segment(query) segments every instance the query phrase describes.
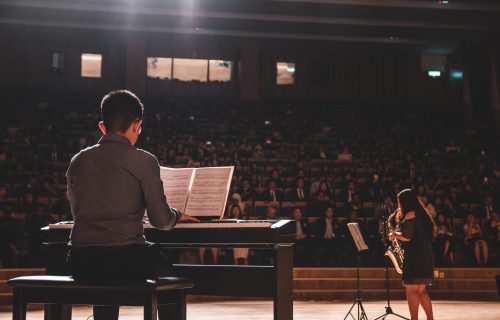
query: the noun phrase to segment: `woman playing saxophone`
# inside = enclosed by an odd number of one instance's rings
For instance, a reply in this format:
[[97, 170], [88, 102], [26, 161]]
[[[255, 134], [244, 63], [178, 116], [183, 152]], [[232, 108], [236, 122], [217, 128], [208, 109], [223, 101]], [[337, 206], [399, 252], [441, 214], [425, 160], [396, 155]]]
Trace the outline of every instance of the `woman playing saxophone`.
[[405, 287], [408, 304], [411, 316], [411, 320], [417, 320], [419, 305], [423, 308], [428, 320], [433, 320], [432, 304], [429, 296], [426, 290], [426, 286], [433, 284], [434, 266], [434, 262], [432, 248], [432, 244], [434, 224], [432, 218], [425, 209], [418, 199], [416, 194], [413, 190], [405, 189], [398, 194], [398, 205], [401, 215], [400, 232], [393, 232], [388, 235], [390, 240], [396, 239], [400, 241], [404, 250], [403, 273], [403, 284]]

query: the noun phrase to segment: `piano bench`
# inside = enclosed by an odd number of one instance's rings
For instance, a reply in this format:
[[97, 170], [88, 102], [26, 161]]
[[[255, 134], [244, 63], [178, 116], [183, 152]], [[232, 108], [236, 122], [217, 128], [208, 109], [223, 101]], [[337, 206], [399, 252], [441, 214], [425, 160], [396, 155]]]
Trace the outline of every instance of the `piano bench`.
[[170, 305], [178, 318], [186, 319], [186, 295], [185, 290], [193, 287], [193, 283], [188, 279], [172, 277], [159, 278], [155, 280], [146, 280], [145, 282], [101, 283], [79, 282], [68, 276], [23, 276], [8, 280], [8, 285], [13, 288], [13, 320], [26, 320], [26, 304], [69, 305], [77, 304], [94, 305], [144, 306], [144, 320], [156, 320], [158, 307]]

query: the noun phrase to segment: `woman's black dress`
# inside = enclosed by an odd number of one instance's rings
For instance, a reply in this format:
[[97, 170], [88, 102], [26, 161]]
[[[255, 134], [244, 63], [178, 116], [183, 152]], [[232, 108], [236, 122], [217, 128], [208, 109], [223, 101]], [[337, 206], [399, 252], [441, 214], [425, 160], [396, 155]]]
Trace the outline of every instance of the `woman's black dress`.
[[419, 284], [432, 285], [434, 276], [434, 259], [432, 249], [433, 229], [432, 224], [424, 214], [416, 214], [414, 219], [404, 219], [401, 224], [402, 235], [410, 240], [409, 242], [401, 241], [404, 250], [403, 273], [403, 284]]

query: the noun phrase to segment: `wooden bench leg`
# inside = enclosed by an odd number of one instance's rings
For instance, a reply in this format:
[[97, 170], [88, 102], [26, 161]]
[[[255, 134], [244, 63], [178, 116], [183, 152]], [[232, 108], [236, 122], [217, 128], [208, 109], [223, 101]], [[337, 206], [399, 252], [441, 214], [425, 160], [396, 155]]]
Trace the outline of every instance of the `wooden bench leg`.
[[180, 290], [180, 303], [178, 304], [179, 314], [179, 320], [186, 320], [187, 305], [186, 301], [186, 297], [185, 290]]
[[13, 315], [12, 319], [15, 320], [26, 320], [26, 310], [27, 304], [25, 300], [23, 299], [22, 290], [19, 288], [14, 288], [13, 291]]
[[44, 308], [44, 320], [71, 320], [72, 318], [72, 305], [52, 304], [46, 304]]
[[150, 303], [145, 305], [144, 308], [144, 320], [157, 320], [158, 308], [158, 302], [157, 295], [154, 291], [151, 295], [151, 298]]
[[185, 290], [179, 289], [174, 291], [160, 293], [158, 299], [158, 320], [186, 320], [186, 299]]

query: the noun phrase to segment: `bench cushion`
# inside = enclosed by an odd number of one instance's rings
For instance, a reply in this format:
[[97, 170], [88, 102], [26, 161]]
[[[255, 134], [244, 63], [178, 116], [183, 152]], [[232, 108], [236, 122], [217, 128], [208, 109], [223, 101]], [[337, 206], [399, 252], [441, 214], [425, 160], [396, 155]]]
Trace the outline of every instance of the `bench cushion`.
[[115, 282], [98, 282], [100, 283], [76, 281], [70, 276], [60, 276], [38, 275], [36, 276], [24, 276], [18, 277], [8, 280], [7, 284], [14, 288], [42, 288], [81, 289], [117, 290], [151, 290], [160, 291], [165, 290], [184, 289], [193, 288], [193, 283], [189, 280], [184, 278], [172, 277], [164, 277], [153, 280], [149, 279], [143, 282], [128, 282], [125, 280], [119, 283]]

